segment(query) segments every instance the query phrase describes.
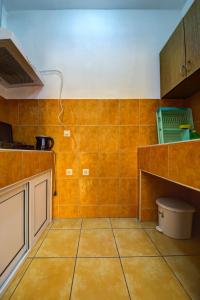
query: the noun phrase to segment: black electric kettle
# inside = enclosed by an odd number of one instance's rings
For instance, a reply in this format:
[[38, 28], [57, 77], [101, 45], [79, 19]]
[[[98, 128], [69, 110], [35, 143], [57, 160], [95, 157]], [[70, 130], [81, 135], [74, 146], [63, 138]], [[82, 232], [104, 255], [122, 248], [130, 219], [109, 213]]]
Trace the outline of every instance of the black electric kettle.
[[54, 145], [54, 141], [53, 138], [52, 138], [48, 136], [37, 136], [35, 137], [36, 139], [36, 149], [39, 150], [50, 150], [52, 149]]

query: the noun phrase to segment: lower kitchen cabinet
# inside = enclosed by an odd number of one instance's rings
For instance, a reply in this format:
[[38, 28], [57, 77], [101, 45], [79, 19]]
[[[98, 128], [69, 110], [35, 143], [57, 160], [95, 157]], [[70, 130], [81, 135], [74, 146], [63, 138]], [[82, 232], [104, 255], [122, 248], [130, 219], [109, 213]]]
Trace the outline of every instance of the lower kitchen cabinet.
[[20, 185], [19, 183], [13, 186], [0, 190], [0, 292], [4, 287], [20, 262], [32, 247], [51, 220], [51, 196], [52, 192], [51, 187], [51, 171], [50, 171], [23, 181]]
[[51, 217], [51, 207], [50, 203], [51, 197], [51, 176], [50, 172], [49, 172], [39, 176], [38, 176], [31, 180], [29, 184], [29, 204], [30, 208], [29, 219], [29, 238], [30, 248], [34, 244], [42, 232], [46, 227], [50, 221]]
[[8, 191], [6, 191], [0, 195], [0, 243], [1, 247], [0, 252], [0, 287], [8, 277], [16, 265], [28, 250], [28, 192], [27, 194], [28, 188], [27, 184], [11, 189]]

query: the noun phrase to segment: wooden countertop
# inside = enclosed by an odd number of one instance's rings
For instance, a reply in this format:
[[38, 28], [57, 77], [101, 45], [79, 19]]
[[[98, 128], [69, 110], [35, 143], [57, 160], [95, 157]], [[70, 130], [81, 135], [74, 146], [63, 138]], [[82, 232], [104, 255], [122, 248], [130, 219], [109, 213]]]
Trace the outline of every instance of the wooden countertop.
[[0, 148], [0, 151], [7, 152], [42, 152], [42, 153], [46, 152], [50, 153], [48, 152], [52, 152], [54, 151], [45, 150], [41, 150], [31, 149], [33, 150], [27, 149], [8, 149]]

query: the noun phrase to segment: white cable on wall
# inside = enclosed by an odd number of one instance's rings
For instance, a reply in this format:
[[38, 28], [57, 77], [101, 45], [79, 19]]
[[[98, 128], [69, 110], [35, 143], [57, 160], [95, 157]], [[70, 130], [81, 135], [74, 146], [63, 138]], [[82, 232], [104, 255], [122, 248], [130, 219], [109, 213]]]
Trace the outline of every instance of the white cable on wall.
[[60, 110], [58, 114], [58, 120], [60, 124], [63, 124], [63, 120], [64, 108], [62, 98], [62, 93], [63, 89], [64, 79], [63, 73], [59, 70], [53, 69], [49, 69], [51, 70], [41, 70], [40, 73], [43, 74], [50, 75], [54, 74], [52, 75], [56, 75], [60, 78], [60, 82], [59, 97], [59, 104]]
[[[60, 70], [52, 69], [50, 70], [40, 70], [41, 75], [42, 74], [49, 75], [57, 75], [60, 79], [59, 99], [59, 102], [60, 110], [57, 117], [60, 124], [63, 125], [63, 120], [64, 108], [62, 99], [62, 95], [64, 80], [63, 74]], [[53, 195], [56, 196], [57, 194], [57, 190], [56, 173], [56, 154], [54, 151], [54, 188]]]

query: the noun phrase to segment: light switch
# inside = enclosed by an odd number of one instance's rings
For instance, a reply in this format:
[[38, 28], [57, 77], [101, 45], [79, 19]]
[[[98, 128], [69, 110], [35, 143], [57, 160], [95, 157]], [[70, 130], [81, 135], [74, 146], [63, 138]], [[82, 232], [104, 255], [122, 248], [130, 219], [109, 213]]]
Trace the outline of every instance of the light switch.
[[73, 170], [71, 169], [66, 169], [66, 175], [68, 176], [72, 176], [73, 174]]
[[64, 137], [70, 137], [71, 135], [71, 134], [70, 130], [64, 130]]
[[89, 169], [83, 169], [82, 171], [82, 175], [85, 176], [89, 176], [89, 172], [90, 174]]

